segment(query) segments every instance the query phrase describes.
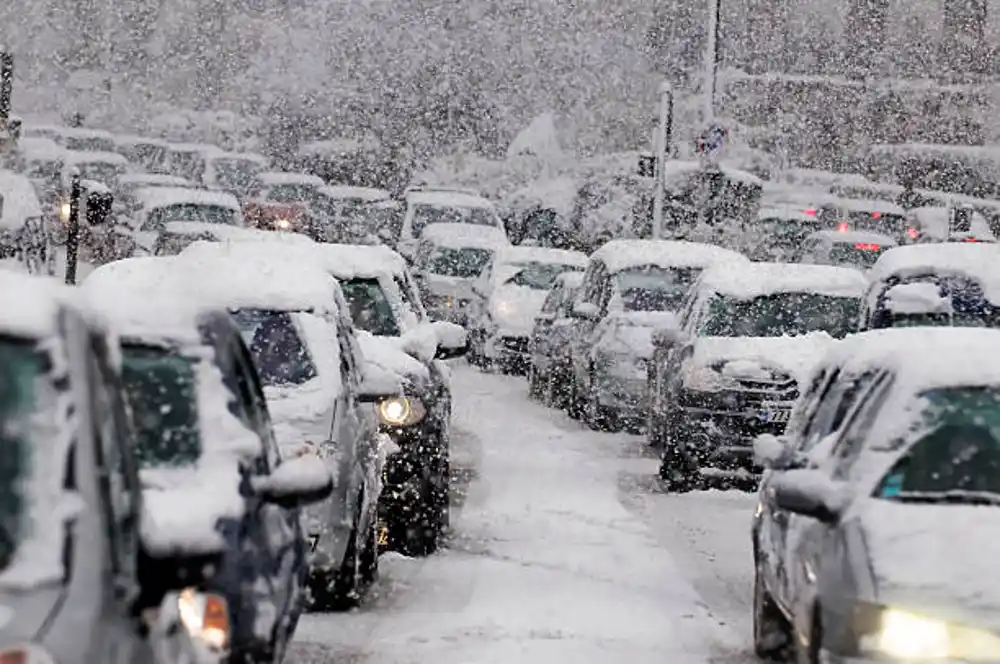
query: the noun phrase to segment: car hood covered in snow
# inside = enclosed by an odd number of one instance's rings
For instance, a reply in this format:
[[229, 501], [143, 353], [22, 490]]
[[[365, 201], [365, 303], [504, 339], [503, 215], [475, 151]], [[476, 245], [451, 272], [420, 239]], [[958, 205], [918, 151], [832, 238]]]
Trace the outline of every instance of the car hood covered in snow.
[[988, 581], [996, 574], [996, 562], [1000, 556], [1000, 540], [994, 535], [1000, 528], [1000, 511], [999, 507], [947, 504], [912, 504], [873, 499], [860, 504], [858, 523], [868, 550], [878, 603], [916, 610], [924, 614], [965, 624], [977, 625], [1000, 629], [1000, 591]]
[[512, 285], [504, 285], [496, 290], [491, 297], [489, 303], [489, 313], [492, 319], [502, 333], [529, 337], [533, 329], [536, 317], [541, 310], [548, 295], [548, 291]]
[[795, 337], [703, 337], [694, 340], [694, 354], [691, 362], [696, 366], [719, 366], [722, 373], [733, 378], [758, 378], [763, 372], [780, 371], [795, 377], [801, 388], [809, 378], [812, 369], [836, 340], [826, 333], [819, 332]]

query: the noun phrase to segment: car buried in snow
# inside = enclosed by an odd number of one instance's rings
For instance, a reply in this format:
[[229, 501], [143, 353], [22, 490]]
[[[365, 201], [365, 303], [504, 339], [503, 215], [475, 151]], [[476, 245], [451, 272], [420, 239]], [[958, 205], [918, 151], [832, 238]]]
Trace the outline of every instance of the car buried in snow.
[[1000, 332], [995, 330], [910, 328], [864, 332], [845, 341], [822, 362], [829, 371], [817, 374], [817, 390], [796, 403], [796, 414], [806, 428], [789, 439], [758, 441], [757, 457], [768, 467], [762, 482], [752, 528], [754, 574], [753, 613], [754, 649], [759, 656], [812, 663], [937, 662], [984, 662], [1000, 660], [999, 597], [989, 582], [999, 548], [992, 532], [1000, 525], [1000, 446], [997, 417], [1000, 400]]
[[468, 324], [468, 312], [470, 305], [478, 298], [472, 287], [500, 248], [511, 246], [502, 230], [468, 224], [437, 224], [427, 228], [421, 236], [413, 266], [424, 304], [432, 319], [452, 322], [463, 326]]
[[138, 664], [216, 663], [226, 650], [206, 643], [204, 631], [177, 616], [178, 591], [188, 593], [215, 555], [177, 556], [170, 562], [172, 571], [185, 570], [185, 574], [166, 574], [165, 566], [152, 564], [143, 532], [150, 526], [138, 476], [131, 426], [122, 386], [116, 342], [93, 315], [80, 306], [72, 291], [54, 280], [0, 271], [0, 305], [8, 313], [0, 325], [0, 435], [6, 452], [0, 485], [3, 494], [4, 537], [0, 551], [0, 599], [7, 613], [0, 629], [0, 659], [13, 662], [129, 661]]
[[450, 370], [442, 361], [463, 355], [467, 349], [466, 333], [457, 324], [429, 322], [403, 258], [388, 247], [326, 244], [310, 246], [270, 245], [232, 242], [224, 245], [194, 244], [182, 254], [206, 260], [220, 256], [249, 261], [288, 260], [317, 266], [338, 281], [344, 295], [334, 303], [353, 327], [366, 361], [402, 378], [401, 394], [381, 400], [377, 406], [380, 429], [391, 437], [394, 444], [385, 464], [384, 485], [379, 505], [385, 545], [408, 555], [426, 555], [435, 551], [449, 522], [450, 440], [451, 403]]
[[[316, 220], [316, 239], [329, 243], [342, 244], [379, 244], [379, 233], [383, 231], [382, 224], [381, 206], [392, 201], [390, 194], [387, 190], [377, 188], [340, 185], [330, 185], [317, 188], [317, 195], [311, 207], [311, 211]], [[385, 239], [392, 240], [391, 236], [383, 234]]]
[[681, 316], [680, 327], [664, 332], [650, 368], [650, 420], [648, 434], [651, 445], [663, 449], [660, 474], [669, 489], [681, 491], [717, 483], [740, 486], [754, 480], [756, 469], [753, 463], [751, 440], [761, 433], [782, 433], [804, 382], [827, 348], [853, 331], [866, 281], [861, 271], [841, 267], [775, 263], [724, 264], [705, 271], [691, 290]]
[[425, 229], [437, 224], [467, 224], [495, 228], [506, 234], [503, 223], [494, 204], [489, 200], [472, 191], [424, 186], [408, 188], [405, 194], [406, 207], [396, 249], [409, 261], [413, 260], [420, 239]]
[[239, 330], [224, 309], [191, 293], [196, 277], [177, 264], [178, 259], [146, 257], [121, 260], [95, 269], [81, 287], [89, 305], [107, 318], [121, 334], [123, 381], [136, 425], [135, 444], [146, 507], [143, 540], [154, 577], [166, 585], [191, 573], [175, 561], [211, 557], [214, 573], [190, 585], [193, 591], [223, 596], [229, 609], [225, 633], [207, 632], [203, 636], [227, 651], [228, 662], [279, 662], [298, 622], [307, 576], [307, 548], [299, 509], [327, 498], [333, 489], [331, 476], [324, 462], [314, 456], [284, 457], [276, 441], [261, 383]]
[[906, 326], [1000, 327], [1000, 265], [997, 260], [1000, 252], [995, 245], [983, 243], [945, 243], [904, 246], [889, 250], [880, 257], [869, 273], [869, 285], [863, 298], [858, 327], [859, 331]]
[[715, 264], [728, 262], [747, 263], [747, 259], [739, 253], [712, 245], [679, 241], [639, 240], [613, 240], [590, 256], [578, 296], [570, 310], [574, 320], [570, 336], [571, 377], [569, 388], [568, 411], [571, 417], [585, 420], [592, 428], [615, 429], [625, 426], [637, 430], [647, 419], [647, 365], [654, 355], [653, 339], [657, 331], [677, 326], [676, 316], [684, 297], [703, 270]]
[[478, 298], [469, 308], [469, 361], [483, 368], [497, 368], [504, 373], [527, 374], [530, 366], [530, 351], [529, 344], [535, 319], [558, 276], [567, 272], [583, 272], [588, 258], [580, 252], [536, 247], [514, 246], [501, 248], [487, 265], [472, 286]]

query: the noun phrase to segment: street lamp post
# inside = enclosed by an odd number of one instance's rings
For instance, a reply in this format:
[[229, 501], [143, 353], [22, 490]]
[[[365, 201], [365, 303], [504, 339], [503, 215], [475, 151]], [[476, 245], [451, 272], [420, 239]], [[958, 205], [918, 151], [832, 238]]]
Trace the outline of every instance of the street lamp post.
[[672, 155], [673, 111], [673, 91], [671, 85], [667, 82], [663, 82], [660, 87], [660, 110], [655, 143], [654, 168], [654, 200], [652, 236], [656, 239], [662, 239], [665, 230], [663, 226], [664, 206], [664, 173], [665, 161]]
[[705, 124], [712, 122], [715, 117], [715, 102], [720, 55], [721, 0], [709, 0], [709, 17], [707, 46], [705, 54], [705, 71], [706, 75], [705, 86]]

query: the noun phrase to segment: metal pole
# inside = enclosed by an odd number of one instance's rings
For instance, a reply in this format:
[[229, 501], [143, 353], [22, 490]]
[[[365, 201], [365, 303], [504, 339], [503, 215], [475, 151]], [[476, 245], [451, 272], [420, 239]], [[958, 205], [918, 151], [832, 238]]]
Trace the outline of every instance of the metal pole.
[[71, 180], [70, 207], [66, 248], [66, 265], [65, 282], [69, 285], [75, 285], [78, 259], [80, 226], [80, 213], [82, 193], [82, 185], [79, 173], [74, 173]]
[[672, 153], [673, 113], [673, 90], [669, 83], [665, 82], [660, 85], [660, 111], [655, 143], [654, 166], [654, 198], [653, 221], [653, 238], [662, 239], [664, 235], [663, 219], [664, 213], [664, 180], [665, 162]]
[[709, 0], [709, 19], [706, 55], [705, 108], [705, 124], [712, 122], [715, 117], [715, 101], [717, 86], [717, 80], [720, 57], [720, 48], [721, 0]]

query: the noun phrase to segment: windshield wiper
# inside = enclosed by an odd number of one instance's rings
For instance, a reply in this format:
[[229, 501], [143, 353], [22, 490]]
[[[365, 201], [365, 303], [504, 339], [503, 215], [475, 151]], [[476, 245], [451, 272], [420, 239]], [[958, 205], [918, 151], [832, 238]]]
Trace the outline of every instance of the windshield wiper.
[[985, 491], [957, 490], [926, 492], [902, 492], [890, 498], [901, 502], [937, 504], [935, 503], [954, 504], [983, 505], [993, 505], [1000, 506], [1000, 493]]

